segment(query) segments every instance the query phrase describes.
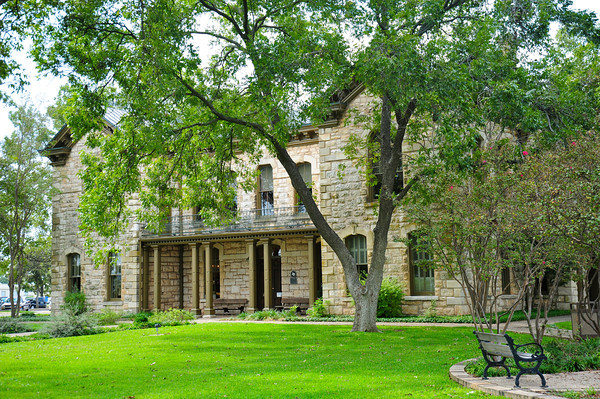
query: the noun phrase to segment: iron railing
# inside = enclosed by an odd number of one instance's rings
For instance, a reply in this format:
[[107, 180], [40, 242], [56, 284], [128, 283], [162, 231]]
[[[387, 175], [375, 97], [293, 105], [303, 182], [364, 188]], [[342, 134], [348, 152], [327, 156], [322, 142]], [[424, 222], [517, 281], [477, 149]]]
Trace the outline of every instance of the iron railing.
[[147, 228], [146, 226], [142, 227], [141, 236], [146, 237], [188, 236], [193, 235], [236, 232], [292, 229], [304, 227], [314, 227], [314, 226], [303, 205], [293, 207], [289, 207], [258, 209], [246, 211], [237, 211], [234, 220], [228, 223], [227, 222], [214, 226], [206, 225], [199, 215], [187, 215], [171, 217], [167, 218], [158, 231]]

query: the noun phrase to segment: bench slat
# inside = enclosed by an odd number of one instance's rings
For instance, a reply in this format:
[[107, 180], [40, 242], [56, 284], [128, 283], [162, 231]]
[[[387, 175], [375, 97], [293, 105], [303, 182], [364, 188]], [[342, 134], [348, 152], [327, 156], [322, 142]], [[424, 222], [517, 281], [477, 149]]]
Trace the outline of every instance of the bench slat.
[[484, 341], [489, 342], [501, 344], [508, 344], [508, 343], [505, 336], [503, 335], [490, 333], [480, 332], [476, 332], [476, 334], [480, 341]]
[[507, 357], [512, 357], [513, 355], [511, 349], [506, 345], [488, 342], [481, 342], [481, 345], [484, 350], [488, 353], [492, 355], [497, 355]]

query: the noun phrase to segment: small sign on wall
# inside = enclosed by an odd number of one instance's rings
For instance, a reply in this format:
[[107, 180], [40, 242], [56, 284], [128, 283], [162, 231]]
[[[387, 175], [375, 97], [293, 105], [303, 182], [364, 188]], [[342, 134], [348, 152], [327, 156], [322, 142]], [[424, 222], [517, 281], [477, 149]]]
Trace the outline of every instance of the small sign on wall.
[[290, 284], [298, 284], [297, 279], [297, 272], [295, 271], [291, 271], [290, 274]]

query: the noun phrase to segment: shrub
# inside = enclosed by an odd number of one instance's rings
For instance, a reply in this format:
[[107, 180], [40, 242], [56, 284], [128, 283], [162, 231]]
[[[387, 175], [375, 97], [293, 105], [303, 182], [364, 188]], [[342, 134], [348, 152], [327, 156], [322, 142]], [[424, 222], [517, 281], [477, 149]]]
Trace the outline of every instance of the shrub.
[[37, 315], [33, 312], [29, 311], [23, 311], [19, 313], [19, 317], [24, 318], [35, 318], [36, 316]]
[[83, 314], [88, 312], [89, 310], [85, 294], [81, 292], [69, 292], [65, 295], [64, 302], [61, 308], [66, 312], [75, 316]]
[[54, 317], [51, 323], [45, 326], [40, 332], [43, 334], [47, 334], [53, 338], [64, 337], [88, 335], [95, 334], [99, 332], [96, 328], [97, 323], [97, 319], [89, 313], [84, 313], [76, 315], [66, 313]]
[[400, 316], [402, 312], [402, 304], [404, 296], [404, 285], [397, 280], [398, 279], [390, 278], [383, 279], [378, 301], [377, 312], [377, 317], [391, 318]]
[[308, 316], [312, 318], [320, 318], [328, 316], [327, 309], [327, 307], [328, 303], [321, 298], [317, 298], [311, 307], [308, 308], [307, 311]]
[[0, 334], [5, 334], [18, 333], [26, 331], [26, 327], [16, 319], [9, 317], [0, 317]]
[[105, 308], [100, 312], [95, 315], [100, 325], [111, 325], [115, 324], [117, 320], [121, 317], [121, 314], [110, 308]]
[[179, 309], [174, 309], [172, 308], [166, 311], [160, 311], [153, 313], [149, 316], [147, 320], [149, 325], [152, 326], [155, 324], [159, 324], [163, 326], [172, 326], [176, 325], [187, 324], [191, 320], [195, 318], [193, 314], [187, 310]]
[[151, 315], [152, 317], [152, 312], [140, 312], [135, 315], [133, 319], [133, 325], [138, 328], [142, 328], [150, 326], [149, 325], [148, 320]]

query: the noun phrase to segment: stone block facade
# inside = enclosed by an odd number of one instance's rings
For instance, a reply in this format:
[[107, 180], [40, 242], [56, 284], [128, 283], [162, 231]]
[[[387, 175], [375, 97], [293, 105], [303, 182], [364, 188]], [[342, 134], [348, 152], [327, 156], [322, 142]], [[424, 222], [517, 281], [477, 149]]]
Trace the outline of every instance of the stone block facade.
[[[194, 227], [183, 234], [144, 234], [143, 226], [134, 222], [122, 236], [121, 261], [121, 298], [109, 298], [108, 262], [97, 265], [86, 255], [83, 240], [79, 234], [79, 199], [83, 187], [77, 173], [82, 167], [80, 153], [86, 150], [85, 141], [71, 142], [69, 129], [62, 129], [55, 138], [53, 147], [49, 148], [54, 167], [54, 183], [59, 193], [53, 200], [52, 290], [54, 310], [59, 309], [70, 283], [69, 256], [79, 254], [81, 265], [81, 288], [96, 311], [108, 307], [127, 312], [136, 312], [147, 309], [185, 308], [198, 314], [211, 315], [218, 311], [219, 299], [245, 301], [245, 308], [250, 311], [266, 307], [280, 307], [284, 298], [300, 298], [311, 301], [320, 296], [327, 302], [331, 314], [354, 314], [353, 301], [348, 295], [343, 269], [334, 253], [298, 206], [296, 194], [282, 165], [265, 150], [258, 164], [249, 167], [272, 166], [273, 214], [254, 216], [257, 228], [208, 230]], [[364, 125], [346, 120], [351, 115], [368, 115], [376, 104], [374, 99], [360, 90], [348, 96], [347, 112], [337, 122], [304, 129], [289, 144], [288, 150], [295, 163], [310, 163], [313, 193], [325, 218], [342, 239], [359, 236], [366, 241], [367, 264], [372, 256], [373, 232], [376, 222], [376, 206], [362, 172], [346, 156], [343, 149], [353, 135], [366, 139], [371, 133]], [[396, 278], [404, 284], [406, 297], [403, 312], [407, 314], [422, 314], [433, 306], [438, 315], [453, 315], [469, 313], [464, 295], [459, 284], [442, 271], [434, 271], [433, 291], [425, 295], [412, 291], [411, 254], [404, 241], [414, 227], [406, 223], [399, 208], [391, 220], [384, 276]], [[258, 190], [245, 192], [240, 189], [237, 196], [239, 211], [252, 211], [260, 207]], [[567, 307], [577, 293], [573, 285], [561, 288], [559, 300]], [[193, 217], [191, 209], [173, 209], [171, 215], [175, 218]], [[513, 296], [502, 297], [502, 306], [509, 305]], [[129, 205], [134, 208], [140, 205], [133, 199]]]

